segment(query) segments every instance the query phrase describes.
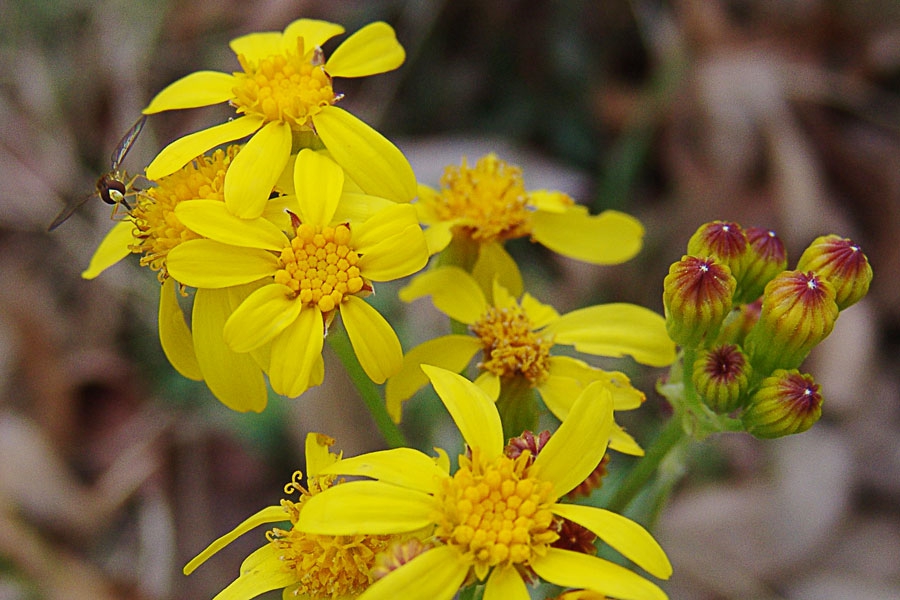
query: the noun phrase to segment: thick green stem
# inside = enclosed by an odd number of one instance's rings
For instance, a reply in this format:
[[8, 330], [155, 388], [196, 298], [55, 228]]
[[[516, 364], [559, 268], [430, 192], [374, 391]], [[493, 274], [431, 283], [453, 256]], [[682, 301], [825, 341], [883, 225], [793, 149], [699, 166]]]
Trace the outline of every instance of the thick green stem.
[[645, 454], [625, 477], [608, 504], [606, 508], [615, 512], [622, 512], [641, 491], [646, 487], [648, 483], [656, 474], [661, 463], [685, 436], [680, 417], [676, 415], [661, 429], [654, 442], [650, 445]]
[[393, 448], [407, 446], [408, 444], [404, 435], [388, 414], [385, 403], [377, 386], [365, 373], [357, 358], [347, 335], [343, 329], [338, 327], [332, 327], [327, 337], [330, 346], [340, 359], [346, 371], [373, 418], [378, 428], [389, 447]]

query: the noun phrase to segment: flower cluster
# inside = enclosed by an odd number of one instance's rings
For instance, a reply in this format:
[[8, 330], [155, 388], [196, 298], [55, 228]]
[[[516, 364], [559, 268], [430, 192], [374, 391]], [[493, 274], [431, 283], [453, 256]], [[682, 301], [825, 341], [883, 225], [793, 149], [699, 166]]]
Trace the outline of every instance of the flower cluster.
[[[831, 235], [814, 241], [790, 272], [782, 243], [771, 232], [718, 221], [702, 226], [665, 279], [664, 317], [644, 307], [620, 302], [587, 306], [562, 314], [530, 293], [505, 241], [526, 237], [553, 252], [597, 266], [626, 262], [641, 250], [644, 231], [637, 219], [615, 210], [593, 215], [561, 191], [526, 190], [521, 169], [493, 155], [447, 167], [438, 190], [419, 184], [399, 148], [338, 105], [334, 78], [371, 76], [398, 68], [406, 56], [390, 25], [374, 22], [351, 35], [326, 58], [321, 45], [344, 31], [337, 24], [301, 18], [281, 32], [253, 33], [230, 42], [241, 69], [231, 74], [200, 70], [169, 85], [143, 110], [146, 115], [229, 102], [237, 118], [173, 141], [150, 162], [127, 218], [115, 225], [97, 249], [83, 277], [91, 279], [133, 252], [156, 274], [160, 284], [159, 333], [162, 348], [175, 369], [187, 378], [202, 380], [220, 401], [236, 411], [263, 411], [270, 392], [294, 398], [323, 382], [325, 334], [339, 321], [350, 342], [343, 362], [363, 375], [356, 386], [385, 395], [368, 404], [393, 449], [347, 458], [329, 452], [334, 440], [317, 433], [306, 438], [307, 482], [298, 471], [284, 491], [293, 498], [263, 509], [206, 548], [184, 568], [187, 575], [226, 545], [258, 526], [277, 524], [217, 599], [247, 600], [270, 590], [283, 590], [284, 598], [449, 600], [462, 590], [489, 599], [527, 600], [529, 584], [552, 583], [568, 598], [665, 599], [665, 593], [651, 579], [597, 555], [605, 543], [652, 578], [667, 579], [673, 571], [664, 551], [641, 524], [594, 505], [608, 463], [607, 448], [641, 458], [644, 449], [614, 420], [614, 412], [639, 408], [646, 398], [625, 373], [591, 364], [598, 356], [657, 368], [672, 365], [669, 380], [658, 388], [707, 432], [731, 428], [771, 437], [807, 430], [821, 413], [821, 394], [810, 376], [796, 370], [812, 348], [829, 334], [839, 312], [865, 296], [872, 274], [866, 258], [854, 243]], [[441, 448], [433, 456], [405, 446], [398, 428], [405, 402], [429, 383], [465, 441], [454, 462]], [[381, 283], [413, 276], [398, 294], [405, 303], [428, 297], [453, 331], [404, 350], [393, 324], [367, 301]]]
[[[669, 381], [669, 397], [680, 399], [695, 423], [704, 422], [708, 427], [704, 434], [721, 427], [747, 431], [763, 439], [805, 432], [820, 418], [823, 397], [812, 377], [797, 370], [812, 349], [830, 334], [839, 313], [866, 296], [873, 274], [867, 258], [857, 244], [833, 234], [817, 238], [804, 250], [794, 270], [786, 270], [788, 262], [784, 245], [772, 231], [759, 228], [743, 229], [738, 223], [717, 221], [703, 224], [688, 241], [688, 254], [671, 266], [663, 284], [666, 327], [671, 338], [683, 348], [683, 388], [674, 395]], [[739, 414], [740, 424], [703, 412], [704, 407], [716, 415]], [[694, 393], [704, 405], [691, 404]]]

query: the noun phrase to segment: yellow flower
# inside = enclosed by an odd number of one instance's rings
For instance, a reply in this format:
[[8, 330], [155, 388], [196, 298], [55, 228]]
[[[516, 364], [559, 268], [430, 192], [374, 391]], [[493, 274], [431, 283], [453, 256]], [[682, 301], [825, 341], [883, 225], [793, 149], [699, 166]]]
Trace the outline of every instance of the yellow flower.
[[141, 255], [140, 264], [156, 271], [161, 284], [159, 307], [159, 335], [162, 348], [169, 361], [178, 372], [189, 379], [203, 380], [217, 398], [232, 409], [240, 411], [261, 411], [267, 404], [267, 393], [262, 371], [252, 356], [233, 352], [219, 343], [207, 343], [221, 336], [225, 321], [230, 314], [232, 305], [241, 302], [255, 287], [241, 286], [226, 290], [197, 290], [192, 311], [192, 331], [187, 325], [178, 302], [179, 290], [169, 275], [167, 259], [171, 250], [186, 241], [201, 238], [199, 234], [185, 226], [176, 214], [177, 207], [184, 203], [207, 201], [223, 204], [226, 172], [242, 148], [232, 144], [227, 149], [214, 151], [211, 155], [198, 157], [173, 173], [150, 182], [156, 185], [140, 192], [129, 217], [115, 225], [100, 244], [82, 276], [91, 280], [132, 252]]
[[187, 576], [214, 554], [248, 531], [264, 524], [290, 521], [292, 527], [287, 530], [276, 528], [266, 533], [268, 543], [251, 554], [242, 564], [239, 577], [216, 596], [216, 600], [248, 600], [268, 591], [281, 588], [285, 598], [295, 597], [310, 600], [354, 599], [372, 583], [371, 570], [375, 567], [376, 557], [402, 538], [389, 535], [320, 535], [303, 533], [294, 527], [308, 500], [332, 486], [334, 477], [320, 474], [323, 469], [340, 461], [340, 457], [328, 451], [334, 440], [323, 435], [312, 433], [306, 437], [306, 451], [308, 490], [300, 485], [301, 472], [297, 472], [285, 489], [286, 494], [300, 493], [298, 501], [283, 499], [281, 505], [264, 508], [215, 541], [184, 567]]
[[272, 388], [278, 393], [294, 398], [321, 381], [324, 367], [321, 354], [325, 332], [338, 310], [362, 367], [373, 381], [380, 383], [401, 368], [402, 351], [394, 330], [378, 312], [361, 298], [373, 291], [371, 282], [395, 280], [420, 270], [427, 261], [427, 248], [412, 205], [386, 202], [388, 206], [358, 224], [335, 219], [340, 203], [352, 203], [356, 194], [344, 194], [344, 172], [332, 159], [306, 148], [298, 154], [293, 172], [297, 212], [290, 237], [268, 219], [244, 220], [232, 214], [222, 202], [201, 201], [182, 204], [176, 212], [180, 219], [206, 238], [184, 242], [169, 253], [168, 270], [180, 282], [202, 289], [218, 289], [254, 283], [260, 285], [232, 313], [224, 327], [224, 342], [235, 352], [263, 351], [269, 356], [266, 370]]
[[[523, 382], [539, 392], [546, 406], [559, 418], [564, 418], [583, 387], [594, 381], [602, 381], [612, 392], [616, 411], [637, 408], [645, 396], [632, 387], [624, 374], [594, 368], [575, 358], [550, 355], [554, 346], [572, 345], [577, 351], [594, 355], [617, 357], [629, 355], [642, 364], [661, 367], [669, 364], [675, 359], [675, 346], [666, 333], [664, 318], [650, 310], [634, 305], [621, 303], [592, 306], [560, 316], [552, 306], [541, 303], [526, 292], [518, 301], [495, 281], [492, 304], [474, 278], [458, 267], [441, 267], [422, 274], [400, 292], [401, 299], [408, 302], [429, 294], [435, 306], [450, 317], [467, 325], [474, 335], [449, 335], [430, 340], [410, 350], [404, 357], [402, 369], [387, 381], [386, 396], [388, 410], [396, 421], [400, 418], [401, 404], [428, 382], [418, 365], [428, 363], [458, 372], [465, 368], [480, 350], [483, 356], [478, 364], [481, 373], [475, 382], [496, 401], [504, 387]], [[611, 447], [619, 451], [640, 454], [641, 450], [629, 436], [616, 426]]]
[[362, 121], [334, 105], [341, 97], [332, 88], [332, 77], [363, 77], [396, 69], [406, 57], [390, 26], [380, 21], [367, 25], [343, 42], [326, 61], [319, 46], [345, 30], [341, 26], [323, 21], [300, 19], [290, 24], [283, 32], [252, 33], [232, 40], [230, 46], [237, 56], [242, 70], [231, 74], [200, 70], [173, 83], [157, 95], [144, 110], [144, 114], [205, 106], [228, 101], [242, 115], [234, 120], [185, 136], [166, 147], [147, 168], [147, 177], [157, 179], [175, 171], [195, 157], [216, 146], [251, 135], [245, 151], [228, 172], [225, 182], [225, 199], [230, 211], [240, 217], [253, 219], [261, 215], [271, 190], [288, 161], [292, 148], [323, 143], [333, 157], [366, 192], [400, 201], [409, 201], [415, 194], [415, 177], [407, 160], [394, 145]]
[[470, 577], [486, 583], [484, 599], [525, 600], [529, 597], [524, 578], [532, 573], [555, 585], [588, 589], [622, 599], [663, 599], [667, 596], [656, 585], [625, 568], [595, 556], [551, 546], [559, 538], [553, 526], [557, 517], [582, 525], [653, 576], [668, 579], [672, 568], [663, 550], [645, 529], [624, 517], [599, 508], [559, 503], [560, 499], [585, 479], [602, 458], [613, 426], [612, 400], [606, 387], [598, 383], [588, 386], [571, 408], [570, 415], [533, 460], [528, 450], [515, 458], [505, 456], [501, 420], [492, 400], [477, 386], [457, 374], [436, 367], [422, 366], [458, 427], [470, 452], [459, 457], [459, 468], [451, 475], [444, 455], [438, 461], [408, 447], [376, 452], [344, 460], [319, 472], [335, 475], [362, 476], [372, 480], [354, 481], [331, 488], [307, 500], [295, 527], [305, 532], [326, 535], [366, 534], [379, 536], [431, 529], [431, 547], [373, 584], [359, 599], [449, 600]]
[[508, 262], [503, 256], [502, 244], [505, 240], [527, 236], [548, 248], [565, 256], [594, 264], [604, 265], [621, 263], [633, 257], [642, 247], [643, 226], [628, 214], [610, 210], [594, 216], [562, 192], [544, 190], [526, 191], [520, 168], [508, 164], [492, 153], [480, 158], [473, 169], [464, 158], [461, 166], [447, 166], [441, 181], [440, 191], [419, 185], [419, 206], [421, 222], [428, 227], [426, 235], [431, 254], [443, 251], [453, 240], [466, 248], [460, 250], [470, 258], [456, 263], [470, 271], [473, 264], [461, 264], [468, 261], [481, 260]]

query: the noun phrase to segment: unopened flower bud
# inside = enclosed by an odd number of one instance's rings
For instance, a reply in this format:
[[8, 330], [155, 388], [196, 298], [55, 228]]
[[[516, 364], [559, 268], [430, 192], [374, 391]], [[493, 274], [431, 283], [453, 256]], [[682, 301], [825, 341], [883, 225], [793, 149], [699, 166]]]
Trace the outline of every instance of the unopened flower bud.
[[761, 375], [772, 372], [776, 368], [795, 368], [799, 366], [813, 347], [825, 339], [831, 332], [838, 314], [833, 285], [815, 272], [786, 271], [775, 277], [765, 288], [759, 321], [747, 336], [745, 346], [755, 370]]
[[803, 432], [809, 429], [821, 416], [823, 399], [821, 395], [819, 385], [815, 383], [811, 375], [801, 373], [796, 370], [777, 369], [770, 377], [763, 380], [742, 416], [742, 420], [747, 431], [759, 438], [774, 438]]
[[720, 344], [732, 343], [731, 344], [743, 345], [747, 335], [759, 320], [762, 302], [761, 297], [754, 302], [746, 304], [742, 304], [733, 309], [726, 318], [715, 343]]
[[687, 250], [688, 255], [714, 257], [718, 263], [728, 266], [739, 287], [743, 278], [748, 251], [748, 241], [744, 231], [738, 223], [726, 221], [713, 221], [701, 225], [688, 241]]
[[663, 298], [667, 332], [671, 339], [681, 346], [696, 347], [706, 340], [713, 341], [732, 305], [732, 299], [736, 284], [728, 267], [711, 258], [700, 258], [693, 256], [685, 256], [679, 261], [672, 264], [664, 281], [664, 291]]
[[731, 344], [726, 344], [701, 352], [693, 364], [692, 380], [697, 393], [707, 406], [717, 413], [726, 414], [731, 413], [742, 405], [748, 388], [751, 369], [748, 358], [738, 346]]
[[744, 230], [748, 241], [748, 250], [744, 273], [739, 284], [735, 302], [751, 302], [759, 298], [763, 292], [766, 284], [787, 267], [787, 255], [783, 242], [777, 237], [773, 231], [765, 228], [752, 227]]
[[797, 270], [812, 270], [832, 283], [835, 289], [836, 302], [840, 310], [847, 308], [861, 299], [867, 294], [873, 275], [872, 269], [866, 256], [858, 245], [847, 239], [833, 234], [816, 238], [803, 253], [798, 262]]

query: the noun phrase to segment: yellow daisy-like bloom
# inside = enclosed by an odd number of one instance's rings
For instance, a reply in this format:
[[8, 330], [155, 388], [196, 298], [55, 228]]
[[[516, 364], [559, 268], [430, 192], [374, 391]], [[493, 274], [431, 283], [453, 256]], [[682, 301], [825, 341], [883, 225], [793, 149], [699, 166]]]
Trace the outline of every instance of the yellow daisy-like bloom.
[[332, 77], [363, 77], [397, 69], [406, 58], [391, 26], [381, 21], [367, 25], [348, 38], [325, 61], [320, 46], [345, 30], [339, 24], [300, 18], [282, 32], [253, 33], [232, 40], [230, 46], [237, 56], [242, 70], [231, 74], [200, 70], [173, 83], [158, 94], [144, 110], [144, 114], [230, 102], [241, 116], [225, 123], [185, 136], [166, 147], [147, 168], [147, 176], [155, 180], [175, 171], [195, 157], [216, 146], [251, 135], [246, 149], [229, 170], [225, 182], [225, 201], [233, 214], [250, 219], [261, 216], [272, 188], [288, 162], [292, 147], [323, 143], [331, 155], [366, 192], [398, 201], [408, 201], [415, 196], [415, 177], [407, 160], [394, 145], [362, 121], [335, 105], [342, 95], [333, 92]]
[[262, 218], [247, 220], [234, 216], [223, 203], [210, 201], [183, 203], [176, 212], [180, 220], [207, 238], [182, 243], [168, 254], [168, 271], [181, 283], [203, 289], [218, 289], [255, 283], [260, 286], [236, 307], [224, 327], [224, 342], [235, 352], [266, 350], [269, 360], [266, 370], [273, 390], [293, 398], [321, 382], [324, 367], [321, 354], [325, 330], [338, 310], [360, 364], [372, 380], [380, 384], [400, 368], [403, 356], [399, 340], [388, 322], [362, 298], [372, 292], [372, 282], [387, 281], [407, 276], [421, 269], [427, 261], [427, 248], [412, 205], [386, 202], [387, 206], [358, 224], [335, 219], [340, 203], [352, 203], [354, 194], [344, 194], [344, 171], [328, 157], [305, 148], [297, 156], [293, 172], [297, 212], [290, 237], [270, 221]]
[[212, 340], [221, 339], [225, 319], [231, 314], [232, 306], [242, 300], [252, 291], [254, 286], [240, 286], [226, 290], [197, 290], [193, 305], [192, 331], [187, 325], [178, 302], [178, 286], [169, 276], [167, 259], [170, 251], [184, 242], [201, 238], [199, 234], [185, 225], [176, 214], [176, 209], [185, 202], [208, 201], [224, 205], [224, 183], [227, 171], [242, 149], [239, 145], [232, 145], [224, 150], [216, 150], [210, 155], [197, 157], [175, 172], [152, 182], [154, 186], [141, 191], [128, 218], [115, 225], [100, 244], [82, 276], [91, 280], [132, 252], [141, 255], [140, 264], [155, 270], [161, 283], [159, 307], [159, 335], [162, 348], [169, 361], [178, 372], [189, 379], [204, 381], [217, 398], [232, 409], [240, 411], [261, 411], [267, 404], [267, 393], [261, 369], [251, 356], [233, 352]]
[[[625, 374], [597, 369], [575, 358], [550, 355], [554, 346], [569, 345], [586, 354], [613, 357], [631, 356], [640, 363], [658, 367], [671, 364], [675, 358], [675, 346], [666, 333], [664, 319], [653, 311], [636, 305], [621, 303], [592, 306], [561, 315], [551, 306], [541, 303], [526, 292], [518, 301], [505, 288], [494, 282], [493, 303], [489, 303], [480, 285], [474, 278], [458, 267], [440, 267], [420, 275], [399, 293], [402, 300], [409, 302], [428, 294], [437, 308], [453, 319], [468, 325], [473, 335], [449, 335], [430, 340], [410, 350], [404, 357], [402, 369], [387, 381], [386, 396], [388, 408], [394, 420], [400, 420], [401, 404], [428, 382], [418, 365], [428, 363], [458, 372], [465, 368], [477, 353], [481, 351], [480, 374], [476, 381], [495, 401], [506, 386], [514, 386], [521, 382], [538, 391], [547, 407], [559, 418], [564, 418], [583, 387], [594, 381], [602, 381], [612, 392], [616, 410], [634, 409], [642, 403], [644, 394], [632, 387]], [[611, 448], [640, 455], [641, 450], [629, 436], [616, 426]]]
[[372, 535], [398, 534], [431, 529], [431, 547], [373, 584], [359, 600], [402, 599], [449, 600], [471, 576], [485, 582], [484, 600], [526, 600], [529, 596], [524, 578], [532, 574], [556, 585], [587, 589], [622, 599], [666, 599], [666, 595], [659, 587], [629, 570], [598, 557], [551, 546], [558, 536], [552, 524], [557, 516], [582, 525], [653, 576], [664, 578], [671, 576], [671, 566], [663, 550], [644, 528], [624, 517], [599, 508], [559, 503], [560, 499], [586, 478], [601, 460], [613, 427], [613, 404], [607, 388], [598, 382], [585, 388], [564, 421], [533, 461], [527, 450], [516, 458], [506, 457], [500, 417], [491, 398], [477, 386], [457, 374], [436, 367], [422, 366], [460, 431], [471, 453], [459, 457], [459, 469], [451, 475], [445, 456], [437, 460], [405, 447], [349, 458], [320, 471], [327, 474], [368, 477], [373, 480], [355, 481], [330, 488], [307, 501], [295, 527], [301, 531], [323, 535], [367, 534]]
[[268, 543], [251, 554], [243, 563], [239, 577], [217, 595], [214, 600], [249, 600], [267, 591], [282, 588], [284, 597], [311, 600], [340, 600], [356, 598], [373, 582], [371, 571], [376, 565], [376, 558], [402, 538], [391, 535], [321, 535], [305, 533], [294, 527], [308, 500], [334, 485], [334, 476], [319, 474], [322, 470], [339, 462], [340, 457], [328, 451], [334, 440], [324, 435], [312, 433], [306, 437], [306, 451], [308, 490], [300, 485], [301, 472], [297, 472], [285, 489], [286, 494], [300, 493], [298, 501], [283, 499], [280, 506], [271, 506], [263, 509], [211, 544], [185, 566], [184, 573], [188, 575], [217, 552], [248, 531], [264, 524], [291, 521], [291, 529], [274, 528], [266, 534]]
[[[418, 202], [421, 222], [428, 227], [426, 234], [431, 254], [442, 251], [453, 241], [462, 246], [462, 254], [469, 260], [486, 260], [500, 265], [510, 261], [501, 246], [504, 241], [525, 236], [564, 256], [591, 263], [605, 265], [621, 263], [630, 259], [641, 249], [644, 230], [640, 222], [627, 214], [610, 210], [594, 216], [563, 192], [543, 190], [531, 191], [526, 190], [520, 168], [508, 164], [492, 153], [480, 158], [473, 168], [463, 159], [461, 166], [447, 166], [441, 181], [439, 191], [420, 184]], [[458, 264], [471, 271], [472, 264]], [[495, 273], [503, 269], [485, 269]]]

